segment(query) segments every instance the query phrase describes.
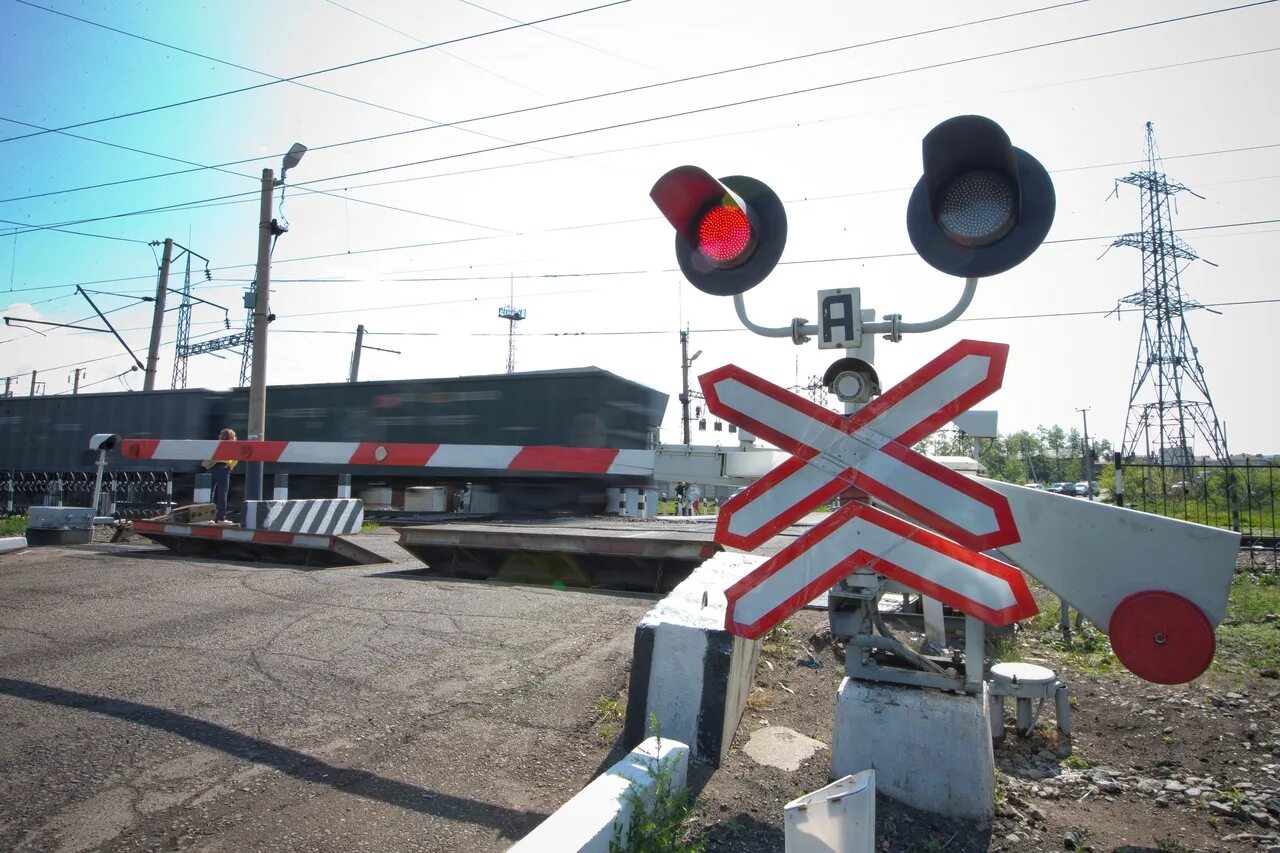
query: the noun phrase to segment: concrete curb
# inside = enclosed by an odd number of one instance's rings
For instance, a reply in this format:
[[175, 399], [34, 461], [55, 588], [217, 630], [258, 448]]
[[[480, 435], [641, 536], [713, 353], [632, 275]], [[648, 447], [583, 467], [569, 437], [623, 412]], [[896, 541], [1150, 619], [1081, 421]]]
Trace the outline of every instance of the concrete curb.
[[652, 804], [655, 776], [659, 763], [672, 762], [671, 789], [674, 793], [686, 787], [689, 747], [667, 738], [650, 738], [589, 784], [525, 837], [509, 849], [509, 853], [563, 853], [568, 850], [583, 853], [608, 853], [617, 825], [625, 839], [634, 805], [633, 798], [625, 795], [632, 790], [646, 804]]
[[656, 717], [660, 734], [689, 744], [693, 758], [717, 767], [727, 754], [750, 692], [759, 652], [759, 641], [734, 637], [724, 629], [727, 604], [724, 593], [730, 585], [764, 563], [764, 558], [738, 553], [721, 552], [705, 562], [644, 616], [636, 628], [626, 721], [623, 733], [623, 745], [637, 745], [649, 731], [651, 715]]
[[28, 544], [27, 539], [21, 536], [15, 537], [6, 537], [0, 538], [0, 554], [8, 553], [18, 551], [26, 548]]

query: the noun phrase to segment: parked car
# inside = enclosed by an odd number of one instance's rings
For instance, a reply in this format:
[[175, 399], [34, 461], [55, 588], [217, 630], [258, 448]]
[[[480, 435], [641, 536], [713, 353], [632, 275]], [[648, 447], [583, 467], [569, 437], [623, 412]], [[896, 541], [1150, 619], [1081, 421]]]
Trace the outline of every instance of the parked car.
[[1048, 491], [1059, 494], [1063, 493], [1065, 487], [1072, 484], [1061, 482], [1057, 482], [1050, 485]]
[[1043, 486], [1039, 483], [1035, 482], [1028, 482], [1024, 483], [1024, 487], [1036, 490], [1043, 490]]
[[1080, 481], [1075, 484], [1076, 490], [1076, 494], [1079, 496], [1089, 496], [1096, 493], [1096, 484], [1092, 486], [1088, 481]]
[[1076, 483], [1066, 482], [1068, 483], [1062, 483], [1059, 493], [1065, 496], [1079, 496], [1080, 494]]

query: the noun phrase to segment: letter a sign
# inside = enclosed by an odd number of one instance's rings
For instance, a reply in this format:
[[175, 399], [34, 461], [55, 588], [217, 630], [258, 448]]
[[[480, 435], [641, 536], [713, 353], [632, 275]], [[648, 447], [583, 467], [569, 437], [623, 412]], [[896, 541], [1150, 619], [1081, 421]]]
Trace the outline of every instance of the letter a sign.
[[1023, 575], [1015, 567], [977, 552], [1021, 541], [1009, 505], [1002, 495], [910, 449], [914, 444], [1001, 387], [1008, 346], [965, 339], [852, 416], [845, 418], [732, 365], [706, 373], [699, 380], [712, 413], [769, 441], [794, 456], [724, 505], [717, 524], [716, 542], [745, 550], [753, 549], [852, 485], [901, 513], [927, 525], [936, 533], [868, 505], [851, 502], [728, 589], [727, 630], [739, 636], [758, 638], [855, 569], [864, 566], [990, 624], [1005, 625], [1038, 612]]

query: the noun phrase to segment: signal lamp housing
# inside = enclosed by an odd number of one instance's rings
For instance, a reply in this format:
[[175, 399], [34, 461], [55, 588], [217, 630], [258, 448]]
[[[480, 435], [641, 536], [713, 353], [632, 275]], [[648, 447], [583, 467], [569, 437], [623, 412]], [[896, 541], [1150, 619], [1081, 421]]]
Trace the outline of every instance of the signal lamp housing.
[[729, 176], [718, 180], [696, 166], [681, 166], [663, 175], [651, 189], [650, 196], [676, 232], [675, 244], [677, 260], [686, 278], [698, 289], [710, 294], [723, 296], [741, 294], [765, 279], [778, 263], [785, 245], [787, 228], [785, 211], [779, 197], [764, 183], [746, 176]]
[[995, 122], [980, 115], [957, 116], [934, 127], [924, 138], [922, 145], [924, 173], [911, 194], [907, 212], [907, 229], [914, 248], [925, 261], [942, 272], [961, 277], [984, 277], [1007, 271], [1029, 257], [1043, 241], [1053, 221], [1056, 203], [1052, 182], [1045, 168], [1030, 154], [1013, 146], [1006, 132]]

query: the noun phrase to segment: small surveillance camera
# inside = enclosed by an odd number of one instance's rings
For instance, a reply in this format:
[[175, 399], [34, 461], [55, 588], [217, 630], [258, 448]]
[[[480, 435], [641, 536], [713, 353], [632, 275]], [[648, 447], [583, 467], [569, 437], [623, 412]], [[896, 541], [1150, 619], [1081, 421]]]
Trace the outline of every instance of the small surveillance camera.
[[89, 449], [97, 451], [102, 450], [110, 450], [116, 447], [122, 437], [117, 434], [107, 434], [94, 434], [90, 440]]
[[826, 371], [823, 378], [823, 385], [842, 402], [865, 404], [882, 392], [876, 370], [870, 363], [858, 358], [844, 358], [836, 361]]

